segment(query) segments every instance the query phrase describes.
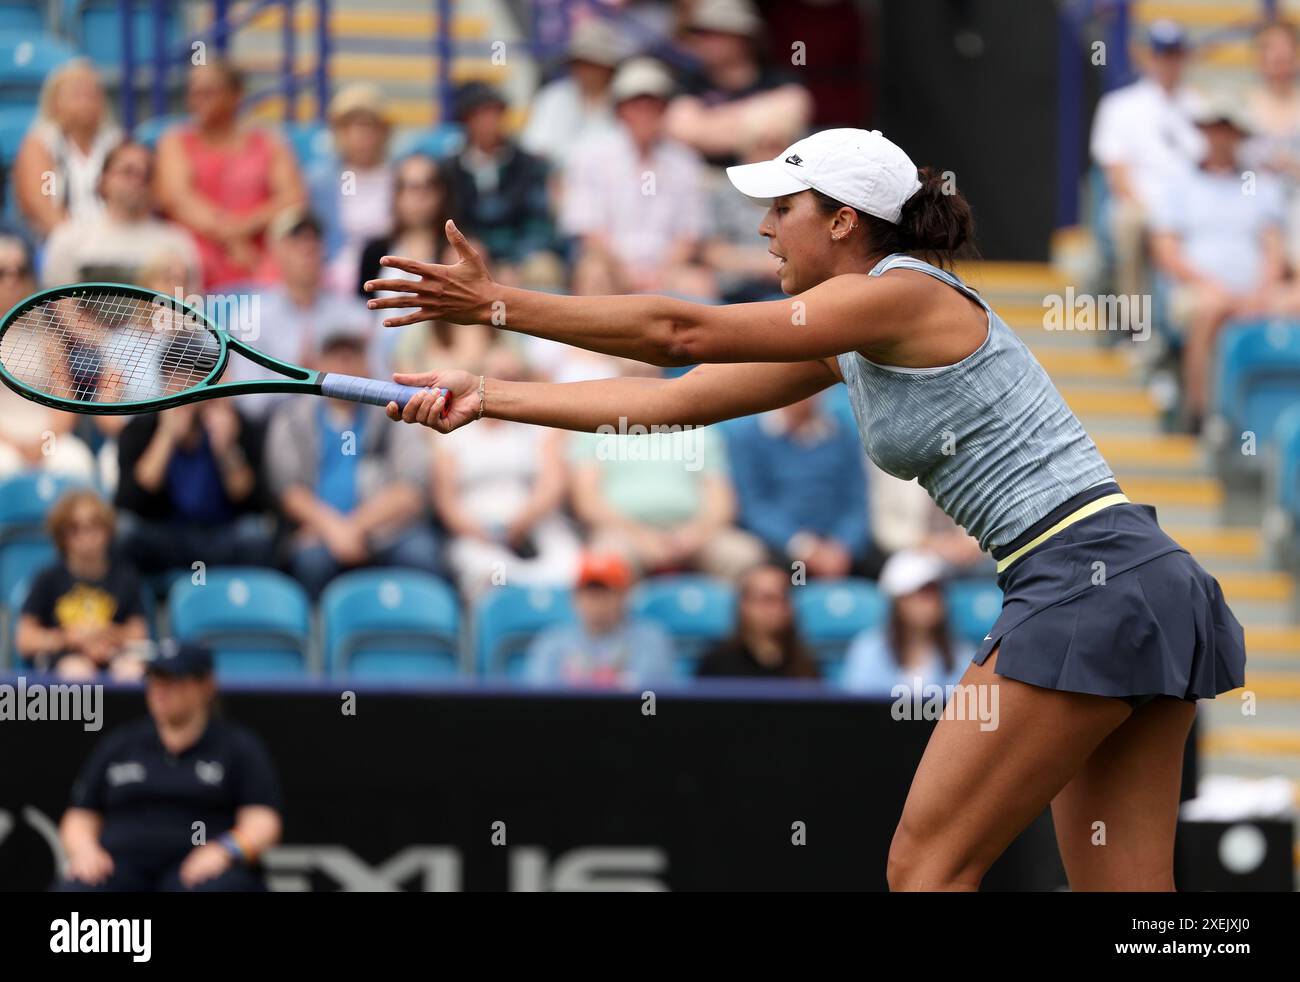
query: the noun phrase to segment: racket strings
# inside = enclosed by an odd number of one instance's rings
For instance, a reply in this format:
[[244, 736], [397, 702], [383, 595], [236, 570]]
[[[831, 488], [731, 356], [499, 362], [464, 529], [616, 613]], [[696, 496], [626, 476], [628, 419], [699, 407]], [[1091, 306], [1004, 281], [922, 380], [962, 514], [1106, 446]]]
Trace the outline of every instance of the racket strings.
[[19, 382], [38, 393], [69, 401], [124, 403], [164, 398], [192, 388], [206, 379], [217, 363], [221, 349], [210, 327], [177, 307], [172, 299], [160, 294], [152, 298], [105, 289], [43, 300], [17, 316], [0, 338], [0, 365]]

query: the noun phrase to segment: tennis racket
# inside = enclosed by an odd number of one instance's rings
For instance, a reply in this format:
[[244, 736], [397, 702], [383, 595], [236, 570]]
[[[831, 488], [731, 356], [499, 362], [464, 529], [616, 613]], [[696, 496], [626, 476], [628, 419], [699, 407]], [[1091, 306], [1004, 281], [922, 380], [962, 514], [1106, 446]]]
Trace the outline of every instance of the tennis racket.
[[[146, 413], [213, 398], [256, 393], [304, 393], [381, 406], [394, 402], [402, 407], [421, 389], [373, 379], [315, 371], [272, 358], [220, 329], [198, 311], [174, 297], [130, 285], [107, 283], [82, 283], [42, 291], [23, 300], [0, 320], [0, 381], [25, 398], [56, 409], [86, 414], [116, 415]], [[220, 383], [232, 351], [284, 378]]]

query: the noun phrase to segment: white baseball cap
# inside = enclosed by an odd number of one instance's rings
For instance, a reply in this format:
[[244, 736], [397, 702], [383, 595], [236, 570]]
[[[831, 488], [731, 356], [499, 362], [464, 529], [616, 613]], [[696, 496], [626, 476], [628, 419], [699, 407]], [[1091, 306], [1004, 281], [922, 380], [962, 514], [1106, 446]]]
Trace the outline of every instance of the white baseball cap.
[[945, 563], [935, 554], [919, 550], [903, 550], [891, 556], [882, 567], [878, 582], [880, 590], [886, 595], [892, 598], [908, 595], [928, 585], [941, 582], [946, 572]]
[[892, 223], [898, 222], [903, 206], [921, 186], [916, 166], [904, 151], [876, 130], [839, 128], [820, 131], [793, 144], [772, 160], [727, 167], [727, 174], [733, 185], [748, 197], [771, 198], [795, 193], [812, 188], [850, 207]]

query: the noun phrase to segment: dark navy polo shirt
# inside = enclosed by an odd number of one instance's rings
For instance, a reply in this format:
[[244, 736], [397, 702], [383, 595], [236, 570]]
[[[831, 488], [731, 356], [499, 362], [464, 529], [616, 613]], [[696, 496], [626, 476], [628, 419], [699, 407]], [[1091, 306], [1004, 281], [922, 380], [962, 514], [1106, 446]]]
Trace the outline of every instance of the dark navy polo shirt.
[[116, 859], [129, 859], [159, 867], [180, 861], [197, 845], [195, 822], [203, 822], [206, 842], [213, 842], [234, 827], [237, 809], [249, 805], [265, 805], [281, 811], [281, 793], [275, 769], [261, 741], [247, 729], [213, 718], [196, 743], [175, 755], [161, 744], [154, 721], [147, 717], [111, 731], [94, 750], [73, 787], [70, 806], [98, 812], [103, 818], [101, 845]]

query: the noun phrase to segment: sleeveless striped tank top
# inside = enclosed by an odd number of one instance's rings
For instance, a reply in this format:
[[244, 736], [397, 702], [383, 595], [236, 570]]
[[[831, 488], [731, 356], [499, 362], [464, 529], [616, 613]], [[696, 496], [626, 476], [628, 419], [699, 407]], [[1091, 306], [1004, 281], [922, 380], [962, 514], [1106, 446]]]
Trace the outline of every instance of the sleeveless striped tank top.
[[981, 304], [988, 317], [988, 336], [974, 353], [949, 366], [917, 369], [876, 365], [854, 350], [837, 357], [865, 451], [881, 469], [904, 480], [917, 479], [942, 510], [975, 537], [985, 550], [1004, 546], [1065, 500], [1091, 487], [1114, 479], [1111, 469], [1028, 348], [977, 293], [948, 272], [902, 253], [882, 259], [868, 275], [877, 276], [896, 268], [919, 270], [944, 282]]

